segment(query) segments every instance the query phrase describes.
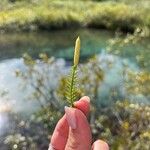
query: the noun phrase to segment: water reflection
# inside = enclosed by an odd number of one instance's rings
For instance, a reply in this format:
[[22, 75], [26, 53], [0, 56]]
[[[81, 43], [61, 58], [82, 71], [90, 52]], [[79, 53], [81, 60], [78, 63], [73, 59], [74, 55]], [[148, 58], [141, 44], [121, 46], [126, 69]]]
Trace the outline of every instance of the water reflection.
[[[74, 30], [76, 29], [72, 30], [53, 31], [49, 33], [48, 32], [36, 33], [15, 33], [0, 35], [0, 60], [3, 60], [13, 58], [20, 58], [25, 52], [29, 53], [32, 57], [37, 58], [40, 52], [44, 53], [43, 52], [48, 54], [50, 56], [54, 56], [58, 58], [64, 58], [67, 60], [71, 60], [73, 56], [72, 57], [72, 53], [74, 44], [73, 40], [74, 41], [78, 35], [81, 39], [82, 41], [81, 54], [81, 61], [92, 56], [92, 55], [100, 53], [103, 49], [104, 51], [108, 45], [108, 41], [116, 36], [115, 35], [114, 33], [113, 33], [101, 30], [92, 30], [82, 29]], [[143, 65], [147, 64], [147, 66], [148, 66], [150, 58], [149, 51], [149, 39], [144, 39], [144, 41], [139, 42], [135, 44], [131, 44], [131, 43], [124, 47], [119, 50], [118, 49], [117, 44], [115, 49], [111, 52], [113, 54], [119, 56], [123, 58], [126, 58], [135, 63], [142, 68], [147, 68]]]
[[[77, 29], [79, 30], [71, 29], [73, 30], [51, 31], [53, 32], [31, 33], [17, 33], [5, 34], [0, 36], [0, 60], [8, 59], [13, 58], [19, 58], [24, 54], [22, 53], [28, 52], [32, 57], [37, 58], [39, 53], [44, 52], [50, 55], [50, 56], [54, 56], [58, 58], [72, 59], [72, 53], [74, 44], [73, 42], [76, 38], [79, 35], [82, 41], [81, 54], [82, 59], [80, 60], [83, 60], [83, 58], [91, 57], [91, 55], [98, 54], [108, 46], [108, 41], [116, 36], [114, 35], [116, 34], [103, 30], [99, 30], [91, 29], [93, 30], [83, 29]], [[128, 58], [132, 61], [140, 65], [139, 60], [140, 59], [141, 60], [142, 59], [143, 64], [148, 63], [149, 59], [149, 39], [144, 39], [144, 40], [135, 44], [129, 44], [124, 47], [120, 50], [116, 47], [114, 49], [111, 53], [115, 55], [120, 56], [124, 58]]]
[[0, 56], [0, 60], [4, 59], [21, 57], [24, 52], [27, 52], [34, 57], [37, 57], [40, 52], [44, 52], [49, 54], [50, 55], [58, 57], [62, 57], [71, 58], [72, 56], [72, 52], [74, 44], [74, 42], [73, 42], [79, 34], [82, 40], [82, 51], [81, 55], [89, 55], [97, 53], [95, 52], [100, 52], [101, 48], [105, 47], [107, 39], [112, 38], [113, 34], [109, 32], [105, 31], [91, 30], [85, 30], [81, 29], [83, 30], [67, 30], [47, 32], [37, 33], [17, 33], [5, 34], [1, 36], [0, 37], [0, 52], [1, 52]]

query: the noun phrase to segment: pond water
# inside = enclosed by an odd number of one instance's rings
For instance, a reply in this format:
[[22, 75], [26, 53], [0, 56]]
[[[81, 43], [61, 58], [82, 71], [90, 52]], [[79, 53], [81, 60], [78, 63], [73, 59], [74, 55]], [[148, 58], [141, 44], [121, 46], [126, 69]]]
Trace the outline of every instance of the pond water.
[[14, 34], [16, 33], [9, 34], [5, 34], [0, 36], [0, 60], [15, 58], [19, 58], [26, 52], [33, 56], [34, 58], [38, 57], [38, 54], [43, 52], [48, 54], [49, 56], [62, 57], [66, 59], [71, 59], [72, 57], [72, 51], [74, 46], [74, 42], [77, 36], [80, 36], [82, 43], [81, 57], [88, 57], [96, 53], [99, 53], [102, 49], [106, 47], [107, 41], [109, 39], [113, 37], [113, 33], [105, 32], [107, 31], [89, 30], [85, 30], [81, 29], [83, 30], [74, 30], [56, 31], [37, 33], [20, 33]]
[[[3, 60], [14, 58], [19, 58], [25, 53], [29, 53], [32, 57], [37, 58], [40, 52], [41, 53], [45, 53], [49, 55], [49, 56], [53, 56], [59, 58], [64, 58], [67, 60], [71, 60], [73, 56], [72, 53], [74, 45], [74, 42], [78, 35], [79, 36], [80, 36], [82, 42], [81, 53], [82, 60], [85, 58], [91, 57], [92, 55], [106, 51], [106, 47], [108, 46], [108, 41], [116, 36], [115, 35], [114, 33], [103, 30], [89, 29], [79, 29], [77, 30], [73, 29], [71, 30], [58, 30], [49, 32], [33, 33], [35, 32], [29, 33], [9, 33], [0, 35], [0, 61]], [[145, 68], [146, 64], [150, 64], [149, 63], [150, 58], [149, 53], [150, 46], [149, 41], [150, 39], [145, 39], [145, 40], [139, 43], [133, 44], [129, 44], [121, 49], [121, 51], [117, 51], [115, 50], [111, 52], [114, 55], [120, 56], [120, 57], [129, 59], [135, 63], [139, 66], [142, 65], [138, 61], [138, 56], [144, 57], [142, 59], [142, 60], [145, 65], [141, 66]]]
[[[9, 33], [0, 35], [0, 96], [0, 134], [1, 136], [4, 127], [7, 120], [6, 116], [2, 115], [3, 112], [13, 110], [20, 112], [25, 112], [36, 111], [37, 105], [35, 102], [28, 101], [27, 103], [24, 99], [29, 92], [30, 91], [25, 91], [21, 92], [19, 87], [20, 79], [16, 78], [14, 73], [16, 69], [24, 70], [25, 67], [21, 58], [24, 53], [29, 53], [32, 57], [37, 58], [39, 53], [46, 53], [50, 56], [58, 57], [57, 64], [64, 64], [62, 68], [66, 66], [65, 61], [69, 62], [73, 56], [73, 52], [74, 42], [77, 36], [80, 36], [82, 44], [81, 49], [81, 62], [90, 57], [96, 54], [101, 58], [102, 62], [105, 62], [105, 59], [109, 59], [113, 60], [115, 65], [114, 69], [106, 72], [106, 80], [104, 85], [103, 83], [103, 89], [109, 88], [111, 86], [120, 84], [121, 79], [119, 73], [122, 67], [122, 61], [126, 62], [131, 65], [129, 66], [136, 70], [144, 70], [149, 71], [150, 58], [149, 51], [150, 48], [149, 43], [149, 39], [145, 40], [142, 42], [135, 45], [131, 44], [121, 49], [119, 52], [114, 50], [109, 54], [106, 49], [109, 40], [115, 37], [115, 34], [110, 32], [99, 30], [89, 30], [82, 29], [78, 30], [66, 30], [56, 31], [37, 33]], [[138, 56], [142, 57], [142, 61], [138, 62]], [[109, 89], [105, 94], [109, 93]]]

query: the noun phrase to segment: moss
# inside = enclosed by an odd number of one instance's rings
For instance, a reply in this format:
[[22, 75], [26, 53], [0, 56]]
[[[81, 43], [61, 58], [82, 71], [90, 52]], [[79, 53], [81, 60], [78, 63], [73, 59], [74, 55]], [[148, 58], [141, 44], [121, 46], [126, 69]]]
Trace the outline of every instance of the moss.
[[135, 29], [138, 25], [142, 25], [143, 20], [142, 19], [142, 15], [135, 9], [134, 9], [131, 7], [124, 4], [120, 4], [114, 3], [116, 4], [101, 4], [94, 9], [94, 10], [88, 13], [92, 14], [92, 12], [94, 12], [93, 15], [90, 16], [87, 23], [88, 26], [97, 27], [103, 27], [105, 28], [114, 30], [119, 29], [126, 31], [131, 31]]

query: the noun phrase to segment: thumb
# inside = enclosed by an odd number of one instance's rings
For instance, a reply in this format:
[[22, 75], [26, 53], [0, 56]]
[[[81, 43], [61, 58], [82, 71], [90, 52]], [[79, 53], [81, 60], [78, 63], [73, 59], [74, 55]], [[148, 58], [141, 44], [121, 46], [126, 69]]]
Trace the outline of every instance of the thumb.
[[69, 133], [67, 143], [65, 149], [68, 150], [90, 150], [91, 148], [91, 142], [92, 137], [90, 127], [86, 117], [81, 111], [75, 108], [65, 107], [66, 118], [69, 126]]

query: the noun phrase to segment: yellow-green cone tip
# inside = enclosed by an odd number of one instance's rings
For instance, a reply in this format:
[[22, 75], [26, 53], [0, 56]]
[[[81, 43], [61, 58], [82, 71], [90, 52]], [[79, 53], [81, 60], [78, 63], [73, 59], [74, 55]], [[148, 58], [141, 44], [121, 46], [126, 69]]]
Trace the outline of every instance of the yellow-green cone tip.
[[76, 40], [75, 46], [74, 57], [74, 66], [77, 66], [79, 62], [80, 52], [80, 39], [79, 36]]

